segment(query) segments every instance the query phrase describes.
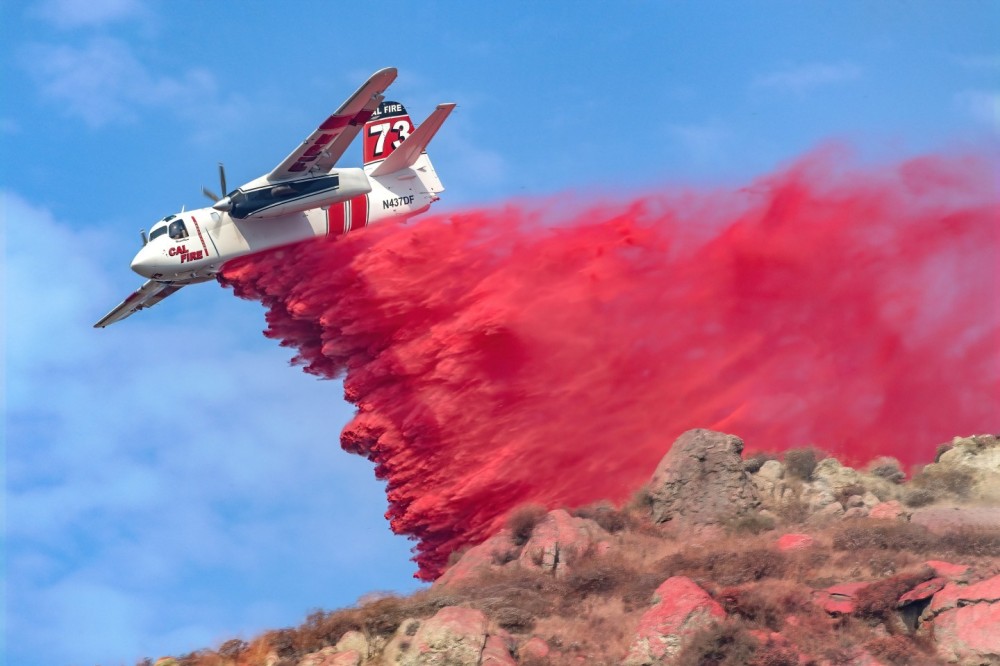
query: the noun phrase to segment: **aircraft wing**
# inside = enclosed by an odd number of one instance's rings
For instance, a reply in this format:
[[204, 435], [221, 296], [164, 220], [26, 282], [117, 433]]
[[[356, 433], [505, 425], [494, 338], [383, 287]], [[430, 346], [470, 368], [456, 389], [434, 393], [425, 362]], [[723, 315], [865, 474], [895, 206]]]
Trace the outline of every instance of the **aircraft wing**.
[[385, 68], [377, 72], [331, 115], [284, 160], [267, 175], [267, 180], [272, 182], [304, 176], [309, 170], [329, 171], [341, 156], [384, 98], [382, 94], [395, 79], [398, 71], [394, 68]]
[[94, 325], [95, 328], [102, 328], [126, 318], [140, 310], [151, 307], [182, 288], [183, 285], [148, 280], [144, 285], [134, 292], [120, 304]]

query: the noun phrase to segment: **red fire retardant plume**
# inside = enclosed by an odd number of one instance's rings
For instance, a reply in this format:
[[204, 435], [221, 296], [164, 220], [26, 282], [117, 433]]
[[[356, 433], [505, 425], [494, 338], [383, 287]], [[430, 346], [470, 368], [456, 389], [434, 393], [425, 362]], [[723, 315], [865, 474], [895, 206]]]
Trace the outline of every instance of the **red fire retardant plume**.
[[837, 151], [822, 151], [737, 191], [681, 191], [573, 207], [554, 199], [428, 216], [247, 258], [228, 265], [223, 278], [242, 297], [262, 300], [268, 310], [266, 335], [298, 350], [294, 361], [319, 377], [344, 377], [345, 395], [359, 410], [340, 435], [343, 449], [369, 458], [386, 484], [392, 530], [414, 537], [419, 579], [439, 575], [451, 551], [490, 536], [512, 508], [527, 501], [554, 507], [628, 498], [648, 477], [673, 440], [687, 428], [704, 427], [741, 435], [750, 450], [777, 450], [813, 444], [856, 463], [889, 454], [908, 464], [931, 461], [936, 445], [955, 435], [997, 431], [1000, 426], [1000, 209], [994, 184], [996, 165], [980, 158], [922, 157], [888, 167], [849, 170], [837, 165]]

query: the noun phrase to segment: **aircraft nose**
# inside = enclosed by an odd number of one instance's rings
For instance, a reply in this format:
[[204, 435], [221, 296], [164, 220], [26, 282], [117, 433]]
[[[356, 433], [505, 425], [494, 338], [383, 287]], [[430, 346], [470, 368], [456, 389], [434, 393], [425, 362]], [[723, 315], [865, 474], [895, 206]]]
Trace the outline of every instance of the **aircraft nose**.
[[131, 269], [138, 274], [144, 277], [151, 278], [154, 271], [153, 268], [153, 255], [144, 248], [140, 250], [130, 264]]

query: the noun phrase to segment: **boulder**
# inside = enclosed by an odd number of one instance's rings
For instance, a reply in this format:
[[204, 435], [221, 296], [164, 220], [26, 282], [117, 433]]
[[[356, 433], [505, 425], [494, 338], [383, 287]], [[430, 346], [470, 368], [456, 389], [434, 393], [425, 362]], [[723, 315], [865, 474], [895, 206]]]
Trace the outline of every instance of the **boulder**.
[[572, 516], [563, 509], [557, 509], [550, 512], [535, 527], [519, 558], [519, 565], [526, 568], [539, 568], [546, 572], [550, 572], [557, 576], [563, 576], [569, 569], [569, 561], [594, 547], [607, 533], [593, 520]]
[[838, 502], [834, 501], [824, 506], [813, 513], [807, 520], [808, 523], [822, 525], [843, 517], [845, 513], [843, 506]]
[[1000, 665], [1000, 603], [979, 603], [972, 605], [954, 608], [940, 613], [933, 619], [933, 633], [938, 654], [950, 663], [984, 665]]
[[316, 652], [306, 655], [298, 662], [298, 666], [359, 666], [362, 660], [361, 656], [356, 650], [340, 651], [333, 647], [326, 647]]
[[959, 585], [951, 581], [934, 595], [931, 603], [925, 612], [925, 616], [929, 617], [950, 609], [960, 606], [967, 606], [980, 603], [995, 604], [1000, 601], [1000, 575], [969, 585]]
[[503, 530], [485, 541], [467, 550], [456, 563], [447, 569], [435, 582], [434, 586], [459, 586], [475, 579], [486, 572], [500, 568], [506, 563], [517, 558], [519, 548], [514, 544], [509, 530]]
[[902, 607], [908, 604], [930, 598], [947, 584], [947, 578], [936, 577], [922, 583], [901, 596], [898, 601], [897, 607]]
[[869, 517], [876, 519], [899, 520], [907, 520], [910, 516], [904, 509], [901, 503], [895, 500], [891, 500], [879, 504], [873, 507], [869, 512]]
[[687, 577], [677, 576], [668, 579], [657, 588], [653, 598], [654, 605], [641, 617], [636, 636], [633, 640], [624, 664], [628, 666], [645, 666], [668, 663], [670, 659], [680, 652], [686, 639], [700, 629], [725, 618], [725, 613], [721, 606], [693, 581]]
[[829, 457], [818, 462], [813, 471], [811, 485], [837, 494], [850, 486], [862, 484], [863, 480], [861, 474], [852, 468], [844, 466], [835, 458]]
[[856, 609], [858, 595], [860, 591], [870, 586], [869, 582], [855, 582], [834, 585], [816, 593], [816, 599], [820, 606], [828, 613], [845, 615], [853, 613]]
[[545, 660], [549, 655], [551, 650], [547, 642], [539, 637], [536, 636], [531, 638], [522, 645], [518, 652], [519, 659], [523, 661], [528, 660]]
[[971, 568], [966, 565], [955, 564], [943, 561], [931, 560], [924, 563], [933, 570], [936, 576], [961, 582], [968, 582], [966, 578]]
[[1000, 437], [993, 435], [975, 435], [967, 437], [955, 437], [952, 441], [952, 448], [940, 455], [938, 462], [924, 466], [924, 473], [931, 475], [953, 469], [962, 470], [972, 474], [971, 496], [990, 503], [1000, 502]]
[[696, 525], [709, 525], [750, 514], [757, 510], [761, 503], [758, 491], [744, 467], [741, 456], [743, 441], [735, 436], [702, 429], [686, 431], [679, 437], [657, 467], [649, 485], [653, 518], [657, 523], [675, 519]]
[[487, 637], [487, 619], [481, 611], [465, 607], [447, 606], [438, 611], [433, 617], [423, 621], [412, 637], [412, 643], [409, 648], [400, 652], [394, 661], [401, 666], [478, 666], [483, 652]]
[[776, 482], [784, 478], [784, 466], [779, 460], [767, 460], [759, 469], [755, 476], [760, 479], [773, 482]]
[[487, 637], [485, 645], [481, 655], [480, 666], [516, 666], [517, 663], [512, 656], [511, 643], [510, 636], [505, 632], [498, 634], [492, 634]]
[[881, 501], [873, 492], [867, 492], [862, 495], [863, 505], [865, 508], [870, 509], [878, 505]]
[[352, 630], [344, 633], [335, 645], [337, 651], [342, 652], [355, 651], [366, 658], [369, 648], [367, 639], [361, 632]]

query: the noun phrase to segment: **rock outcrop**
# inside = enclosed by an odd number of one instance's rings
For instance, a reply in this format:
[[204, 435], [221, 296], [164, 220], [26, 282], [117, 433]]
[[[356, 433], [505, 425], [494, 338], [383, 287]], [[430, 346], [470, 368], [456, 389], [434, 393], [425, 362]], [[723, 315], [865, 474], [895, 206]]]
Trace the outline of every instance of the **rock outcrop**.
[[[401, 666], [479, 666], [487, 640], [488, 620], [481, 611], [470, 608], [449, 606], [441, 609], [432, 617], [419, 623], [410, 641], [400, 640], [398, 652], [392, 662]], [[413, 625], [408, 625], [403, 631], [407, 635]]]
[[535, 567], [558, 576], [564, 575], [569, 569], [571, 560], [592, 548], [606, 533], [594, 520], [570, 516], [566, 510], [558, 509], [550, 512], [536, 525], [529, 540], [524, 546], [519, 558], [520, 565], [525, 568]]
[[[895, 461], [882, 458], [859, 472], [829, 458], [815, 462], [814, 451], [784, 463], [761, 456], [744, 466], [739, 437], [695, 429], [683, 434], [658, 466], [651, 485], [630, 505], [551, 510], [532, 507], [490, 538], [464, 552], [431, 588], [408, 597], [384, 597], [370, 606], [317, 615], [300, 630], [277, 630], [253, 645], [234, 638], [218, 649], [162, 661], [163, 666], [446, 666], [573, 666], [590, 663], [638, 666], [699, 663], [803, 664], [828, 662], [874, 666], [941, 663], [1000, 666], [1000, 507], [965, 497], [960, 481], [992, 479], [996, 437], [959, 438], [929, 474], [907, 482]], [[914, 488], [931, 497], [928, 504], [912, 503]]]
[[756, 512], [761, 504], [758, 492], [744, 466], [741, 456], [743, 442], [739, 437], [702, 429], [686, 431], [678, 438], [656, 469], [649, 485], [653, 520], [657, 522], [672, 520], [694, 525], [712, 525]]
[[1000, 664], [1000, 576], [996, 576], [970, 585], [960, 585], [950, 581], [934, 594], [922, 617], [923, 622], [930, 627], [929, 634], [933, 637], [939, 655], [950, 663], [971, 664]]
[[930, 474], [942, 471], [959, 469], [969, 472], [972, 478], [972, 485], [968, 490], [969, 495], [990, 503], [1000, 502], [1000, 438], [996, 435], [977, 435], [968, 437], [954, 437], [950, 449], [941, 454], [937, 462], [927, 465], [923, 471]]

